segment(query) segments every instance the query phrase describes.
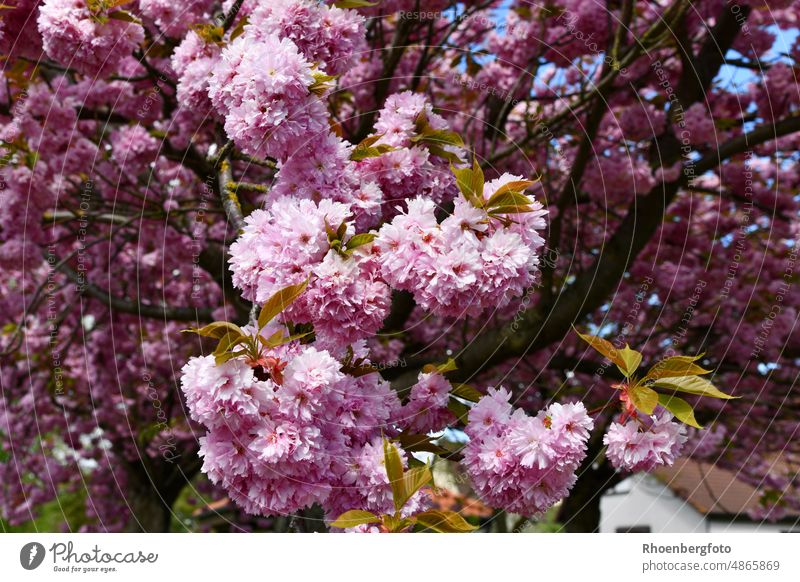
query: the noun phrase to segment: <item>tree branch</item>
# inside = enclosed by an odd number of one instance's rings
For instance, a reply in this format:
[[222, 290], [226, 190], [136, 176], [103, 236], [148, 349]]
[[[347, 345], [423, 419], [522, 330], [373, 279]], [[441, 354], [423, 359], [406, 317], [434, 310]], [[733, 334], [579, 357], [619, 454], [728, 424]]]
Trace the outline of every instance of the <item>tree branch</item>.
[[117, 297], [87, 281], [67, 264], [57, 264], [57, 269], [76, 285], [81, 294], [87, 293], [110, 308], [119, 312], [133, 314], [143, 317], [163, 320], [208, 322], [213, 321], [212, 310], [205, 308], [167, 307], [145, 304], [139, 300], [131, 301]]
[[[574, 322], [600, 307], [621, 280], [624, 274], [661, 225], [667, 208], [687, 180], [685, 171], [675, 182], [658, 184], [645, 196], [637, 197], [615, 232], [601, 249], [592, 266], [582, 273], [551, 302], [541, 302], [535, 307], [522, 312], [513, 322], [479, 335], [458, 353], [454, 355], [459, 369], [448, 376], [457, 381], [467, 381], [484, 369], [513, 357], [524, 357], [528, 352], [540, 349], [564, 337]], [[716, 74], [710, 64], [719, 68], [736, 35], [731, 33], [731, 26], [739, 27], [739, 22], [734, 14], [726, 7], [712, 33], [719, 32], [720, 38], [708, 38], [698, 55], [708, 62], [699, 63], [692, 83], [681, 79], [682, 93], [687, 100], [703, 98], [705, 88]], [[774, 125], [764, 126], [724, 144], [713, 155], [702, 158], [694, 164], [695, 172], [706, 171], [718, 165], [724, 156], [728, 157], [776, 137], [797, 131], [800, 118], [792, 117]], [[653, 145], [662, 152], [663, 165], [667, 166], [681, 158], [680, 143], [670, 134], [666, 134]], [[400, 385], [409, 379], [401, 376]], [[684, 77], [689, 76], [689, 71], [684, 71]]]

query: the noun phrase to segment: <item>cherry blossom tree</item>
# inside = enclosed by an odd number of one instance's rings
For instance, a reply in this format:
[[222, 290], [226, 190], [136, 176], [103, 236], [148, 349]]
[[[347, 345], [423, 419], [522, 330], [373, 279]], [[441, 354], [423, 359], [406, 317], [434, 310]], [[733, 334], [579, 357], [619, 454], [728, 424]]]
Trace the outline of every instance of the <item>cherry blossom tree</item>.
[[[524, 1], [312, 0], [19, 0], [0, 8], [0, 53], [4, 54], [0, 120], [0, 243], [2, 326], [0, 337], [0, 518], [11, 527], [36, 519], [46, 507], [61, 514], [64, 529], [152, 531], [186, 528], [187, 506], [203, 517], [224, 502], [226, 528], [242, 530], [464, 531], [502, 529], [507, 513], [534, 520], [552, 509], [567, 531], [595, 531], [601, 495], [629, 474], [669, 466], [681, 454], [731, 470], [760, 492], [758, 519], [777, 519], [800, 508], [797, 381], [800, 358], [797, 305], [800, 108], [797, 2], [559, 0], [543, 5]], [[494, 518], [480, 523], [434, 505], [434, 468], [443, 463], [462, 472], [477, 497], [495, 510]]]

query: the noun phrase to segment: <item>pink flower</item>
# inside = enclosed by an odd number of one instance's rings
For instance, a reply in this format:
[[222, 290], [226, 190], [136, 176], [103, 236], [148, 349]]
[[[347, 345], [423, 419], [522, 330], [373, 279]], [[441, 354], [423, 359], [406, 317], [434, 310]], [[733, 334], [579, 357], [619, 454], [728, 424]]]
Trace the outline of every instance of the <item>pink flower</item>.
[[173, 52], [171, 60], [171, 65], [178, 77], [177, 92], [177, 97], [180, 103], [187, 109], [192, 110], [201, 115], [206, 115], [211, 112], [212, 107], [208, 92], [212, 72], [219, 62], [221, 49], [216, 43], [204, 41], [195, 31], [189, 31]]
[[[435, 215], [435, 206], [431, 200], [421, 197], [410, 200], [406, 211], [381, 228], [375, 242], [380, 255], [381, 274], [392, 287], [412, 292], [419, 306], [430, 312], [456, 318], [466, 315], [479, 315], [490, 309], [502, 308], [534, 281], [538, 271], [538, 251], [545, 243], [537, 231], [544, 227], [543, 215], [547, 212], [537, 203], [532, 204], [533, 212], [514, 215], [515, 221], [506, 225], [459, 196], [456, 200], [453, 214], [438, 224]], [[521, 179], [515, 176], [505, 175], [485, 185], [487, 196], [509, 181]]]
[[38, 27], [42, 37], [44, 49], [48, 56], [58, 63], [93, 77], [104, 77], [116, 71], [123, 58], [130, 55], [133, 51], [144, 39], [144, 31], [140, 24], [107, 17], [105, 13], [96, 15], [91, 12], [84, 0], [45, 0], [39, 10]]
[[508, 422], [514, 409], [509, 402], [510, 393], [503, 388], [499, 388], [489, 388], [487, 395], [479, 400], [471, 409], [468, 416], [469, 421], [466, 431], [470, 437], [480, 435], [485, 433], [490, 434], [500, 431]]
[[593, 424], [582, 405], [552, 405], [534, 417], [528, 417], [521, 409], [511, 413], [510, 394], [503, 389], [491, 391], [472, 408], [466, 430], [470, 440], [464, 451], [464, 463], [477, 493], [490, 505], [525, 515], [531, 515], [544, 511], [565, 496], [576, 480], [575, 471], [584, 458], [589, 434]]
[[401, 409], [399, 422], [407, 432], [418, 434], [442, 431], [446, 426], [455, 421], [455, 416], [448, 408], [452, 385], [440, 374], [436, 372], [419, 374], [417, 382], [411, 389], [408, 403]]
[[520, 457], [520, 464], [525, 467], [536, 467], [540, 469], [545, 469], [552, 463], [556, 453], [552, 448], [552, 431], [546, 427], [542, 419], [538, 417], [525, 417], [515, 424], [509, 435], [509, 441]]
[[219, 63], [214, 67], [209, 84], [209, 94], [212, 104], [224, 118], [225, 131], [243, 151], [253, 156], [286, 159], [317, 135], [327, 134], [329, 129], [325, 104], [308, 89], [315, 81], [311, 65], [290, 40], [269, 36], [257, 39], [245, 33], [231, 42], [222, 51]]
[[636, 420], [631, 420], [624, 424], [612, 423], [604, 437], [603, 443], [607, 445], [606, 454], [614, 467], [620, 470], [633, 472], [638, 471], [651, 471], [658, 466], [671, 466], [681, 450], [683, 444], [686, 440], [686, 430], [683, 425], [671, 421], [672, 415], [666, 412], [649, 417], [650, 426], [642, 428]]
[[309, 62], [319, 63], [329, 75], [339, 75], [349, 69], [355, 56], [366, 49], [364, 19], [356, 10], [346, 10], [307, 0], [270, 0], [270, 2], [257, 4], [251, 13], [247, 27], [248, 32], [258, 38], [272, 35], [292, 41]]
[[[327, 352], [294, 342], [267, 352], [265, 356], [287, 362], [282, 385], [256, 380], [251, 366], [235, 358], [217, 367], [212, 356], [192, 359], [184, 368], [181, 383], [192, 417], [208, 427], [208, 434], [200, 439], [204, 471], [214, 483], [221, 485], [232, 499], [247, 512], [264, 515], [297, 511], [314, 503], [322, 504], [330, 515], [336, 516], [347, 509], [367, 507], [379, 512], [390, 511], [393, 505], [383, 460], [383, 436], [393, 430], [389, 422], [398, 415], [399, 403], [395, 392], [377, 375], [355, 377], [343, 375], [340, 363]], [[423, 506], [425, 494], [419, 493], [411, 502], [409, 510]]]
[[179, 3], [172, 0], [139, 0], [139, 5], [142, 15], [154, 21], [164, 34], [173, 37], [179, 37], [195, 24], [210, 16], [210, 11], [214, 4], [213, 0], [184, 0]]

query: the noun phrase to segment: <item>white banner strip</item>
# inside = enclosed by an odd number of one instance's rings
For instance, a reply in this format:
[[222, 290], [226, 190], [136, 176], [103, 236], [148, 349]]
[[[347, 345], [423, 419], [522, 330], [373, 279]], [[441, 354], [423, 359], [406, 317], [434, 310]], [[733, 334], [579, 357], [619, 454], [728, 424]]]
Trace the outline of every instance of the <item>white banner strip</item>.
[[0, 572], [2, 581], [89, 579], [122, 581], [163, 580], [221, 580], [225, 582], [257, 576], [259, 581], [300, 579], [326, 582], [373, 580], [406, 582], [411, 579], [467, 581], [516, 580], [542, 580], [550, 576], [565, 580], [611, 580], [617, 581], [654, 579], [729, 580], [800, 580], [800, 535], [759, 533], [755, 534], [626, 534], [483, 534], [461, 535], [421, 534], [412, 535], [366, 534], [8, 534], [0, 535]]

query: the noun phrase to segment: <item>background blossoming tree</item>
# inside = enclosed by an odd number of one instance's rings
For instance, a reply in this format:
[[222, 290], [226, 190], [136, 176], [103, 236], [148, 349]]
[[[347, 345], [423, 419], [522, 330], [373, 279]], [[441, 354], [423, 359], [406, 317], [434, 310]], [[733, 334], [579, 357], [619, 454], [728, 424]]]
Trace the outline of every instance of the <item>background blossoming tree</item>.
[[181, 520], [197, 500], [232, 499], [229, 528], [242, 529], [470, 530], [473, 525], [430, 506], [431, 470], [419, 459], [458, 462], [481, 500], [498, 510], [536, 517], [560, 501], [557, 520], [568, 530], [590, 531], [598, 525], [600, 495], [631, 471], [647, 471], [687, 454], [730, 469], [761, 492], [760, 517], [773, 519], [800, 507], [797, 442], [800, 335], [797, 330], [798, 214], [797, 2], [658, 2], [559, 0], [543, 5], [525, 2], [311, 1], [20, 0], [0, 9], [2, 181], [0, 236], [2, 331], [0, 338], [0, 508], [4, 526], [28, 523], [47, 509], [65, 529], [156, 531], [208, 525]]

